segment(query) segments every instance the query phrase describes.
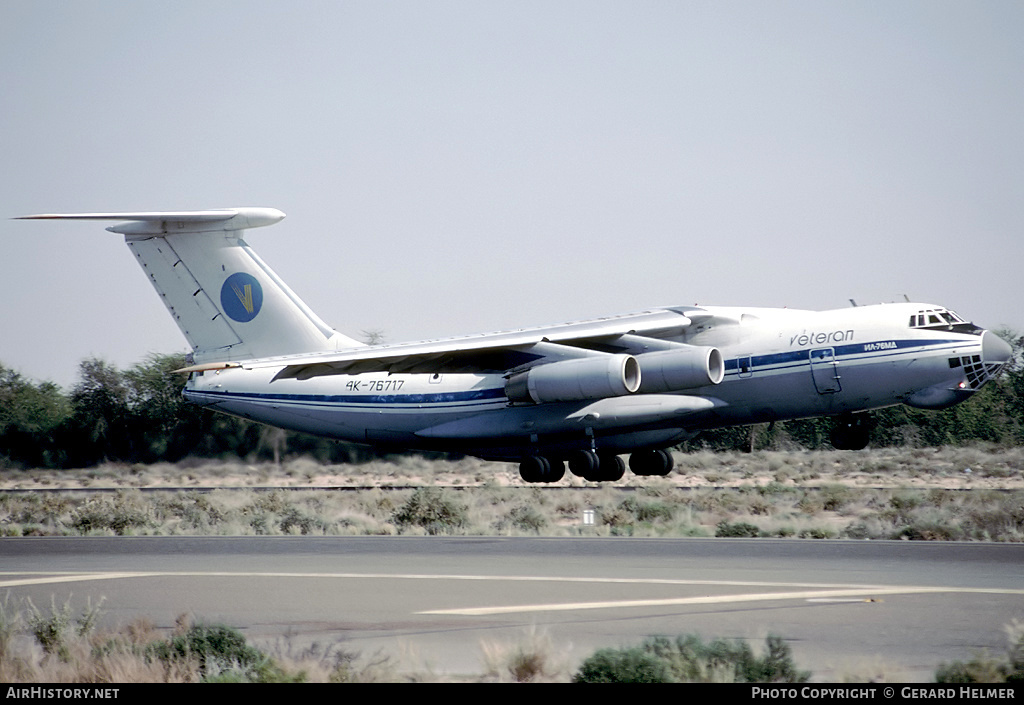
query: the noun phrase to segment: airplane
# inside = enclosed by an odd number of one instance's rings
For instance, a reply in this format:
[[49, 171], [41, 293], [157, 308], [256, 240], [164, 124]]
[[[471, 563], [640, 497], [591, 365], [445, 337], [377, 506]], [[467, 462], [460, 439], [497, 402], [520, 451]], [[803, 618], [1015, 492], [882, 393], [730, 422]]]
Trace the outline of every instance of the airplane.
[[558, 483], [568, 471], [590, 482], [612, 482], [624, 477], [627, 453], [632, 474], [663, 477], [674, 469], [670, 448], [707, 429], [813, 417], [836, 417], [831, 443], [836, 449], [857, 450], [868, 445], [867, 411], [900, 404], [925, 409], [945, 409], [968, 399], [997, 374], [1013, 353], [1007, 342], [941, 306], [917, 303], [880, 304], [825, 311], [703, 306], [670, 306], [559, 325], [395, 344], [365, 344], [328, 327], [243, 240], [244, 231], [274, 224], [286, 217], [279, 209], [249, 207], [194, 211], [30, 215], [22, 219], [117, 220], [106, 230], [121, 234], [192, 348], [183, 395], [189, 401], [220, 412], [287, 429], [390, 449], [455, 452], [488, 460], [517, 462], [526, 482]]

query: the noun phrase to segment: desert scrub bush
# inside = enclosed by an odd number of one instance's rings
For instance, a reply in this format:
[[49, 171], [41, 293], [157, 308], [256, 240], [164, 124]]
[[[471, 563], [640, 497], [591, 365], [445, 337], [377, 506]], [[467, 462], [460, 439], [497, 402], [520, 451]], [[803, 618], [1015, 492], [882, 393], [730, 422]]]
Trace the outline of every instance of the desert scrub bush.
[[935, 679], [936, 683], [975, 683], [1024, 682], [1024, 622], [1015, 619], [1003, 626], [1007, 639], [1007, 650], [1005, 655], [1001, 657], [989, 655], [986, 651], [976, 655], [966, 662], [957, 661], [949, 664], [944, 663], [936, 670]]
[[89, 500], [71, 512], [70, 526], [82, 534], [110, 531], [119, 536], [135, 533], [135, 530], [148, 528], [156, 525], [153, 508], [138, 491], [127, 490], [118, 492], [112, 497], [104, 496]]
[[146, 655], [171, 667], [184, 668], [190, 663], [194, 663], [201, 681], [212, 682], [279, 682], [295, 680], [296, 676], [289, 676], [271, 659], [261, 651], [249, 645], [243, 635], [233, 628], [221, 625], [199, 625], [190, 626], [184, 633], [172, 636], [169, 640], [152, 642], [147, 648]]
[[532, 628], [526, 632], [523, 638], [512, 644], [492, 642], [481, 642], [481, 648], [485, 677], [500, 682], [551, 682], [561, 679], [566, 671], [566, 664], [550, 638], [547, 634]]
[[925, 501], [920, 493], [912, 492], [899, 492], [890, 497], [886, 507], [880, 511], [880, 515], [890, 520], [895, 525], [910, 524], [913, 512]]
[[528, 533], [539, 534], [549, 523], [545, 515], [531, 504], [515, 506], [496, 522], [495, 527], [499, 532], [506, 532], [512, 530]]
[[647, 500], [635, 494], [630, 494], [613, 506], [602, 507], [598, 514], [600, 523], [608, 527], [612, 535], [623, 536], [646, 535], [659, 535], [673, 531], [673, 522], [679, 505], [675, 503], [656, 499]]
[[69, 659], [69, 641], [74, 638], [87, 636], [95, 626], [100, 614], [100, 603], [93, 607], [90, 600], [82, 613], [73, 620], [71, 614], [70, 597], [61, 607], [57, 607], [55, 597], [51, 597], [51, 608], [48, 615], [34, 605], [30, 599], [26, 598], [29, 612], [27, 622], [28, 628], [45, 653], [53, 655], [65, 661]]
[[968, 538], [977, 540], [1010, 541], [1018, 542], [1024, 540], [1024, 490], [1009, 492], [981, 491], [956, 494], [959, 501], [959, 517], [963, 528]]
[[737, 491], [723, 489], [711, 489], [697, 492], [689, 499], [689, 503], [695, 510], [704, 512], [731, 513], [737, 510], [744, 501]]
[[645, 477], [644, 484], [637, 488], [637, 493], [642, 496], [647, 497], [658, 498], [666, 500], [675, 500], [678, 494], [678, 490], [675, 484], [670, 480], [666, 478], [653, 476]]
[[468, 523], [468, 507], [452, 493], [437, 487], [425, 487], [415, 490], [411, 496], [393, 515], [393, 522], [401, 528], [418, 527], [426, 531], [428, 535], [449, 534], [462, 530]]
[[772, 512], [773, 506], [770, 500], [763, 497], [752, 497], [747, 506], [747, 511], [751, 514], [759, 516], [769, 516]]
[[768, 472], [774, 475], [781, 474], [784, 476], [791, 476], [794, 470], [787, 455], [776, 453], [768, 453], [766, 454], [756, 454], [762, 456], [760, 458], [766, 467]]
[[19, 632], [22, 624], [21, 611], [12, 602], [9, 590], [0, 601], [0, 682], [9, 681], [11, 674], [7, 673], [3, 666], [11, 661], [13, 653], [13, 645], [14, 639]]
[[888, 527], [883, 525], [881, 521], [876, 517], [869, 517], [852, 522], [840, 531], [840, 535], [845, 538], [860, 540], [869, 539], [879, 539], [887, 537], [888, 533]]
[[587, 506], [579, 497], [572, 493], [559, 493], [554, 508], [555, 515], [563, 520], [579, 520]]
[[[42, 495], [26, 494], [0, 496], [0, 536], [44, 535], [60, 533], [62, 527], [67, 526], [70, 513], [71, 504], [67, 500], [48, 494]], [[58, 502], [52, 501], [59, 498]]]
[[647, 682], [806, 682], [810, 677], [810, 672], [798, 670], [793, 661], [789, 647], [780, 637], [773, 635], [767, 636], [764, 654], [757, 657], [746, 641], [732, 642], [720, 638], [706, 644], [698, 635], [681, 635], [674, 640], [664, 637], [648, 639], [639, 646], [625, 649], [602, 649], [583, 662], [573, 680], [580, 683]]
[[799, 490], [793, 486], [785, 484], [777, 480], [774, 480], [765, 484], [756, 487], [756, 492], [763, 497], [777, 497], [792, 496], [798, 494]]
[[346, 515], [362, 515], [369, 518], [377, 526], [389, 525], [397, 508], [394, 495], [376, 488], [371, 490], [357, 493], [353, 507], [342, 513]]
[[162, 522], [177, 522], [183, 529], [194, 530], [211, 529], [226, 519], [226, 513], [222, 507], [215, 503], [211, 497], [206, 494], [197, 492], [185, 492], [166, 497], [156, 497], [155, 502], [155, 513], [158, 520]]
[[815, 516], [824, 510], [824, 505], [821, 497], [812, 492], [804, 492], [800, 498], [796, 505], [797, 510], [802, 513], [809, 516]]
[[874, 520], [890, 527], [884, 537], [923, 540], [974, 540], [1018, 542], [1024, 540], [1024, 492], [1007, 492], [973, 491], [968, 493], [932, 490], [922, 493], [897, 492], [886, 503], [870, 502], [868, 506], [875, 508]]
[[961, 540], [965, 535], [960, 527], [944, 523], [940, 521], [917, 521], [912, 524], [901, 528], [889, 537], [893, 539], [933, 541], [954, 541]]
[[285, 534], [307, 535], [316, 534], [326, 534], [329, 526], [327, 522], [316, 514], [304, 511], [300, 507], [290, 506], [282, 514], [279, 521], [280, 531]]
[[758, 526], [744, 522], [739, 522], [733, 523], [726, 521], [721, 521], [716, 526], [715, 537], [736, 537], [755, 538], [760, 536], [761, 532]]
[[630, 511], [619, 506], [601, 508], [598, 512], [599, 524], [609, 527], [611, 535], [622, 536], [632, 536], [634, 532], [635, 517]]
[[511, 501], [517, 497], [521, 488], [515, 487], [503, 486], [499, 484], [492, 478], [491, 478], [479, 487], [481, 503], [491, 506], [499, 506]]
[[811, 527], [802, 530], [798, 534], [799, 538], [820, 539], [829, 539], [838, 537], [838, 532], [828, 527]]
[[276, 642], [267, 652], [289, 680], [305, 682], [360, 683], [393, 682], [398, 679], [395, 674], [397, 666], [391, 657], [379, 651], [368, 657], [364, 657], [361, 652], [351, 650], [335, 644], [322, 645], [319, 641], [298, 649], [288, 638]]
[[343, 511], [332, 520], [331, 533], [350, 536], [364, 535], [382, 536], [395, 534], [396, 530], [393, 524], [386, 520], [381, 520], [376, 517], [357, 512], [347, 512]]
[[634, 493], [621, 500], [618, 506], [619, 509], [633, 516], [635, 521], [643, 523], [662, 523], [671, 521], [675, 511], [672, 504], [659, 500], [653, 500], [645, 501], [639, 498]]
[[271, 513], [280, 513], [287, 509], [290, 503], [285, 491], [278, 489], [267, 492], [256, 492], [251, 505], [252, 509], [256, 511]]
[[857, 493], [851, 488], [847, 486], [839, 484], [827, 484], [821, 486], [818, 491], [820, 496], [823, 510], [833, 512], [839, 512], [855, 499]]

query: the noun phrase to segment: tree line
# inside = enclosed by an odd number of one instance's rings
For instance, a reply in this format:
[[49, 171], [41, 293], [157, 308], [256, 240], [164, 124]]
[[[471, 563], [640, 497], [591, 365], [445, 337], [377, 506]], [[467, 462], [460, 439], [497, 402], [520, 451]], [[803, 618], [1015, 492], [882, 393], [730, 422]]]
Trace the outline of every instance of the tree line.
[[[284, 457], [306, 455], [331, 463], [367, 461], [381, 454], [372, 448], [314, 437], [212, 412], [186, 402], [181, 395], [184, 379], [173, 371], [186, 365], [183, 354], [155, 354], [129, 368], [123, 369], [92, 357], [79, 363], [78, 380], [68, 392], [52, 382], [36, 382], [0, 364], [0, 466], [55, 468], [86, 467], [109, 461], [132, 463], [176, 462], [187, 457], [213, 458], [236, 457], [249, 460], [279, 460]], [[871, 441], [872, 447], [958, 445], [981, 442], [1010, 446], [1024, 444], [1024, 337], [1004, 330], [1001, 335], [1013, 345], [1014, 355], [998, 377], [964, 403], [946, 411], [930, 412], [899, 406], [872, 412]], [[681, 449], [750, 450], [773, 448], [827, 448], [832, 419], [809, 419], [704, 432], [682, 445]]]
[[203, 409], [184, 400], [181, 393], [185, 379], [174, 371], [187, 365], [183, 354], [155, 354], [125, 370], [93, 357], [80, 362], [77, 381], [68, 393], [53, 382], [35, 382], [0, 364], [0, 465], [11, 467], [67, 468], [87, 467], [110, 461], [133, 463], [176, 462], [188, 457], [213, 458], [234, 457], [253, 460], [279, 460], [286, 455], [308, 455], [325, 462], [352, 462], [376, 457], [372, 449], [278, 429]]

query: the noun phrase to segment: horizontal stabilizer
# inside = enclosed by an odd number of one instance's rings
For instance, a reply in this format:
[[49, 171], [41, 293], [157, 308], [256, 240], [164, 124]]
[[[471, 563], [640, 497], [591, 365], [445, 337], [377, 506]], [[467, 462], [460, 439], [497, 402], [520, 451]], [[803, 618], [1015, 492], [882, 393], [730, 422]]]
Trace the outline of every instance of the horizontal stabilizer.
[[125, 234], [150, 234], [180, 232], [225, 231], [241, 230], [272, 225], [283, 219], [286, 215], [278, 209], [269, 208], [243, 207], [237, 208], [195, 211], [124, 212], [108, 213], [44, 214], [19, 217], [28, 220], [93, 220], [126, 221], [124, 225], [112, 226], [106, 229]]

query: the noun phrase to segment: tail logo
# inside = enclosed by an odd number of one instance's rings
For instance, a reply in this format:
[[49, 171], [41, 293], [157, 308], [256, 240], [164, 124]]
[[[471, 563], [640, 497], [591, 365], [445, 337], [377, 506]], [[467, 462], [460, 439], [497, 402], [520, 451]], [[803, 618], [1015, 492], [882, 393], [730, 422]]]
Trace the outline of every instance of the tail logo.
[[244, 272], [238, 272], [228, 277], [223, 284], [221, 291], [221, 305], [224, 312], [232, 319], [239, 322], [248, 322], [254, 319], [261, 309], [263, 296], [262, 288], [254, 277]]

